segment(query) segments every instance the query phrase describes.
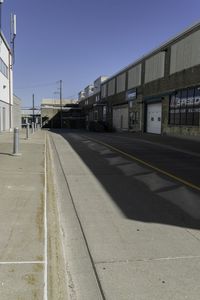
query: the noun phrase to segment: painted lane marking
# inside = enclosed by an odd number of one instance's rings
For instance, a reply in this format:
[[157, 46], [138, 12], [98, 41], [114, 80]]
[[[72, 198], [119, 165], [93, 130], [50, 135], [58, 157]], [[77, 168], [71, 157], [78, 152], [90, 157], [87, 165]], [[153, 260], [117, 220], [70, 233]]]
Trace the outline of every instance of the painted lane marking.
[[[117, 137], [119, 138], [128, 140], [133, 142], [134, 141], [139, 141], [147, 144], [159, 146], [159, 147], [171, 150], [178, 152], [184, 153], [185, 154], [194, 156], [199, 157], [200, 157], [200, 154], [197, 153], [192, 151], [186, 150], [180, 149], [182, 148], [177, 148], [173, 146], [170, 146], [166, 144], [160, 144], [159, 142], [146, 140], [141, 138], [138, 139], [138, 138], [121, 136], [120, 135], [116, 135], [113, 137]], [[108, 136], [104, 135], [102, 136], [106, 137]]]
[[[87, 138], [95, 142], [103, 145], [114, 151], [123, 155], [127, 157], [132, 160], [136, 161], [154, 170], [171, 178], [193, 189], [200, 191], [200, 186], [198, 186], [194, 184], [176, 176], [170, 173], [159, 168], [154, 166], [147, 162], [134, 156], [127, 153], [119, 149], [101, 141], [97, 140], [96, 139], [87, 137]], [[85, 137], [86, 139], [86, 136], [84, 136]]]

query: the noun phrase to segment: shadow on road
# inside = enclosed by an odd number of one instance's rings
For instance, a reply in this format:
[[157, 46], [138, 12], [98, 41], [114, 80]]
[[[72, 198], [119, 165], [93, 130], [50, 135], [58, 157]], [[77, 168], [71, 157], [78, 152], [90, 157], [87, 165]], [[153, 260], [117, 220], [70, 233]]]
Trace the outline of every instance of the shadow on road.
[[[123, 213], [126, 218], [139, 221], [146, 222], [166, 224], [176, 226], [196, 229], [200, 229], [200, 192], [188, 188], [183, 185], [157, 173], [139, 164], [124, 158], [119, 159], [119, 154], [110, 151], [106, 151], [101, 145], [96, 144], [88, 139], [79, 135], [82, 133], [87, 134], [79, 131], [67, 132], [63, 131], [59, 133], [69, 142], [71, 146], [91, 171]], [[79, 138], [73, 138], [75, 134]]]

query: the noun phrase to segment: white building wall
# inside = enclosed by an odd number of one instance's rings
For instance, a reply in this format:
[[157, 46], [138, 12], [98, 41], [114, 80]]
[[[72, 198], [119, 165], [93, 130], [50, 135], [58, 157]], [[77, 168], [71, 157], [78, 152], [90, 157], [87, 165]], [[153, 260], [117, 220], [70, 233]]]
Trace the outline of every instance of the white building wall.
[[3, 38], [1, 36], [0, 38], [0, 130], [8, 130], [12, 128], [12, 116], [13, 94], [13, 80], [12, 69], [10, 68], [11, 60], [11, 56], [8, 48]]
[[182, 70], [187, 69], [196, 65], [200, 64], [200, 29], [192, 34], [178, 42], [174, 44], [171, 48], [171, 53], [170, 70], [170, 74], [181, 71]]
[[92, 85], [90, 85], [86, 87], [84, 91], [85, 92], [85, 96], [86, 98], [94, 94], [94, 86]]
[[97, 78], [94, 82], [94, 93], [99, 93], [101, 89], [101, 85], [104, 81], [108, 79], [108, 77], [106, 76], [101, 76]]

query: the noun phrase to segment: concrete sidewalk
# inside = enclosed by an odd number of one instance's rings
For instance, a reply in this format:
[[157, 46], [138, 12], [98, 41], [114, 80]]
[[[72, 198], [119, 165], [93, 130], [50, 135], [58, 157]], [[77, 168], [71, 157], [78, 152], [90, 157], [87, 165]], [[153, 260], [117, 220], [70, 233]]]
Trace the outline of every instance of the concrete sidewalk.
[[[55, 174], [57, 178], [58, 198], [61, 224], [62, 228], [67, 270], [69, 279], [68, 288], [72, 296], [70, 299], [91, 300], [95, 299], [120, 300], [130, 300], [134, 299], [143, 300], [179, 300], [186, 299], [195, 300], [199, 299], [200, 289], [198, 284], [200, 273], [200, 233], [197, 227], [189, 226], [184, 223], [178, 206], [171, 204], [167, 197], [172, 195], [173, 201], [181, 198], [199, 202], [199, 195], [159, 174], [155, 174], [151, 169], [129, 161], [103, 146], [76, 132], [63, 134], [63, 130], [62, 135], [51, 133], [52, 139]], [[123, 168], [130, 165], [134, 168], [133, 174], [122, 175]], [[127, 217], [120, 208], [122, 204], [133, 213], [133, 217]], [[147, 187], [139, 178], [148, 176], [152, 179]], [[187, 147], [187, 151], [194, 151]]]
[[[95, 300], [99, 299], [120, 300], [166, 300], [171, 299], [176, 300], [189, 299], [195, 300], [199, 299], [200, 289], [198, 283], [200, 272], [200, 233], [198, 229], [182, 227], [151, 222], [144, 222], [125, 217], [112, 197], [87, 165], [70, 144], [70, 140], [77, 144], [96, 167], [97, 175], [104, 175], [107, 182], [119, 186], [125, 186], [130, 183], [129, 187], [137, 187], [137, 180], [134, 176], [124, 177], [124, 183], [121, 182], [121, 174], [115, 165], [109, 165], [108, 159], [120, 160], [117, 154], [76, 134], [71, 134], [68, 141], [58, 134], [51, 133], [52, 140], [45, 131], [37, 131], [29, 140], [25, 140], [25, 131], [20, 132], [20, 148], [21, 156], [12, 156], [13, 146], [13, 133], [0, 133], [0, 214], [0, 300], [33, 300], [37, 299], [52, 300], [64, 299], [75, 300]], [[186, 151], [194, 152], [198, 155], [194, 142], [183, 141], [179, 143], [172, 139], [168, 147], [187, 147]], [[137, 197], [142, 201], [140, 195], [141, 189], [145, 197], [154, 197], [152, 191], [144, 189], [141, 182]], [[122, 189], [123, 195], [122, 203], [127, 198], [135, 195], [127, 189]], [[158, 138], [148, 135], [146, 141], [157, 142]], [[94, 161], [97, 154], [101, 153], [101, 157]], [[166, 180], [156, 177], [163, 184]], [[130, 162], [124, 161], [125, 167]], [[46, 133], [48, 142], [46, 147]]]
[[44, 277], [45, 265], [45, 243], [44, 220], [44, 181], [45, 175], [44, 171], [45, 137], [45, 133], [41, 131], [36, 132], [29, 140], [25, 140], [25, 132], [20, 132], [20, 156], [12, 156], [13, 148], [13, 133], [1, 133], [0, 138], [0, 232], [0, 300], [12, 300], [43, 299], [45, 287]]

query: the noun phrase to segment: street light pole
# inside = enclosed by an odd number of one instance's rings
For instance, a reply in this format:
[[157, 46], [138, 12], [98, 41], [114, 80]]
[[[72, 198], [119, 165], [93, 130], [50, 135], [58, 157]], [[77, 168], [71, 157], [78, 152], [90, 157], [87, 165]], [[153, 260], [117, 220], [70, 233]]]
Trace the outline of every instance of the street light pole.
[[62, 129], [62, 80], [60, 80], [60, 123]]

